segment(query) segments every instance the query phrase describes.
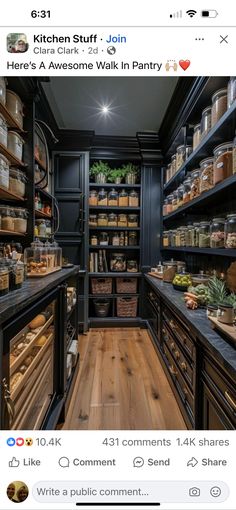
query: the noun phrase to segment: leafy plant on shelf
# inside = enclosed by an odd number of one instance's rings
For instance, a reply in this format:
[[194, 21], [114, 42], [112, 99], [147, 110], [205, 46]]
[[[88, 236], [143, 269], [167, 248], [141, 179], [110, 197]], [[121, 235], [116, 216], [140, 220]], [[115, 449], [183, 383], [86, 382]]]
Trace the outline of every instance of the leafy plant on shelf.
[[208, 304], [213, 304], [217, 305], [220, 303], [224, 304], [228, 304], [228, 300], [229, 296], [227, 296], [227, 291], [225, 282], [215, 276], [211, 278], [210, 277], [208, 284]]
[[90, 176], [94, 177], [96, 182], [99, 183], [105, 183], [108, 176], [111, 170], [108, 164], [109, 163], [107, 163], [100, 160], [99, 161], [94, 163], [90, 169]]
[[119, 184], [125, 176], [126, 173], [124, 169], [122, 168], [116, 168], [110, 170], [108, 176], [108, 182]]
[[135, 165], [132, 163], [127, 163], [129, 164], [124, 164], [122, 168], [124, 172], [127, 184], [135, 184], [136, 182], [139, 171], [139, 167]]

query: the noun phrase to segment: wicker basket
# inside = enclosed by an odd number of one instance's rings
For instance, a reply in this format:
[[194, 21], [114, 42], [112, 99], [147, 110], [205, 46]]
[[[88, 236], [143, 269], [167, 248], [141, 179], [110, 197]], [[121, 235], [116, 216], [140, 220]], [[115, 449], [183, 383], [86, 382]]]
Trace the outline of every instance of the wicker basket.
[[112, 278], [91, 278], [91, 286], [92, 294], [111, 294], [112, 292]]
[[117, 299], [117, 316], [120, 317], [136, 317], [137, 315], [137, 310], [138, 298], [136, 297], [120, 297], [118, 298]]
[[122, 278], [116, 278], [116, 292], [119, 294], [133, 294], [137, 293], [137, 278], [131, 278], [126, 277]]

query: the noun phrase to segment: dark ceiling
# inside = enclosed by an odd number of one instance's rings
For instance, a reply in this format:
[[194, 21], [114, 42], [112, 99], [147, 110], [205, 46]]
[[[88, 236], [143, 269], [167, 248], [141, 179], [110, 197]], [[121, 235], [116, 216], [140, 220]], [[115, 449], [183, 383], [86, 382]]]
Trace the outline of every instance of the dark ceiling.
[[[65, 129], [88, 130], [94, 130], [97, 135], [134, 136], [137, 131], [158, 131], [177, 82], [179, 78], [169, 77], [97, 77], [52, 77], [49, 82], [43, 84], [45, 92], [59, 127]], [[108, 106], [108, 113], [104, 114], [101, 109]]]

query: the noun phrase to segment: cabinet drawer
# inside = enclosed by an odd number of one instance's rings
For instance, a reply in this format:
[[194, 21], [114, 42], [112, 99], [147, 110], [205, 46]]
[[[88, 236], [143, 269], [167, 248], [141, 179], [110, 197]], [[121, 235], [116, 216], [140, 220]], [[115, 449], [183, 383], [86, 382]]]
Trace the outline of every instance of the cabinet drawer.
[[215, 396], [220, 404], [227, 412], [233, 421], [234, 424], [236, 424], [236, 393], [235, 384], [227, 378], [227, 374], [223, 375], [216, 365], [209, 360], [205, 358], [203, 363], [204, 377], [208, 382], [214, 392]]
[[164, 342], [166, 343], [176, 363], [182, 374], [187, 381], [191, 388], [192, 390], [193, 388], [193, 384], [194, 380], [193, 373], [194, 373], [193, 368], [188, 361], [186, 356], [183, 353], [179, 345], [178, 341], [174, 339], [174, 338], [170, 333], [165, 325], [163, 325], [162, 332]]
[[152, 305], [158, 314], [159, 312], [160, 314], [160, 302], [158, 297], [153, 291], [149, 291], [148, 293], [148, 297], [149, 301]]
[[167, 363], [168, 368], [178, 393], [192, 423], [193, 423], [194, 398], [190, 390], [182, 376], [171, 354], [166, 345], [163, 346], [165, 360]]
[[191, 359], [195, 360], [196, 354], [195, 350], [196, 351], [194, 343], [190, 335], [190, 332], [188, 326], [176, 319], [167, 308], [164, 308], [163, 312], [163, 316], [170, 329], [174, 334], [179, 341], [182, 346], [187, 354], [189, 355]]

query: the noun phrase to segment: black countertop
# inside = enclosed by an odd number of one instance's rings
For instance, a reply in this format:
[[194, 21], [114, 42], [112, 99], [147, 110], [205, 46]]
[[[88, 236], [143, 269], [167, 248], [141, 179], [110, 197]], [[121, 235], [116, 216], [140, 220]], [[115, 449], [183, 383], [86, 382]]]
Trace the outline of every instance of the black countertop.
[[74, 266], [73, 268], [67, 269], [61, 269], [61, 270], [43, 278], [30, 278], [25, 281], [21, 289], [12, 292], [0, 298], [0, 324], [1, 324], [20, 312], [24, 308], [30, 305], [34, 301], [45, 294], [68, 278], [79, 273], [80, 275], [79, 266]]
[[236, 378], [236, 349], [228, 343], [212, 328], [211, 323], [206, 316], [206, 310], [202, 309], [191, 310], [187, 308], [183, 299], [183, 293], [173, 289], [172, 285], [164, 282], [148, 275], [145, 275], [145, 279], [150, 283], [154, 290], [156, 290], [160, 296], [164, 298], [171, 309], [184, 321], [188, 323], [206, 349], [208, 349], [216, 360], [218, 360], [220, 364], [224, 366], [234, 379]]

